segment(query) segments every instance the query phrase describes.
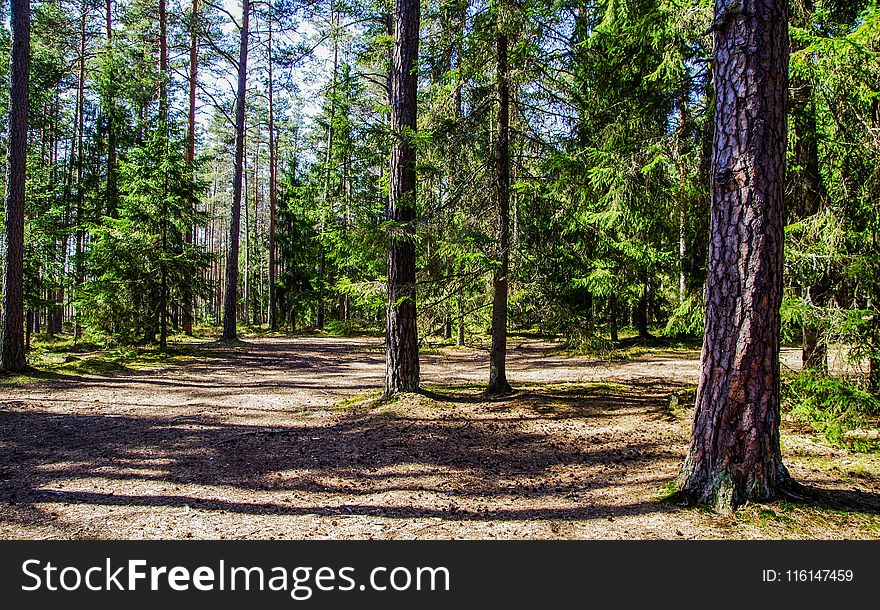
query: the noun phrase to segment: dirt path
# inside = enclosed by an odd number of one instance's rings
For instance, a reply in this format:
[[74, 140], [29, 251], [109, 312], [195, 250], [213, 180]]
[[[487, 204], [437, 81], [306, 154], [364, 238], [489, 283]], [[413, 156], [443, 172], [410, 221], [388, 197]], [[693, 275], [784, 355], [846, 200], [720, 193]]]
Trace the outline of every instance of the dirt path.
[[855, 468], [852, 456], [819, 443], [807, 434], [787, 426], [783, 440], [790, 468], [799, 480], [826, 489], [821, 506], [780, 504], [744, 510], [735, 518], [722, 518], [656, 500], [675, 475], [688, 442], [689, 412], [667, 410], [669, 394], [697, 381], [697, 353], [651, 355], [620, 363], [560, 355], [553, 345], [532, 340], [511, 342], [510, 379], [521, 390], [512, 397], [488, 401], [477, 392], [487, 377], [485, 352], [469, 349], [430, 350], [422, 357], [424, 386], [436, 393], [385, 404], [351, 398], [380, 388], [385, 374], [382, 347], [376, 339], [293, 338], [252, 340], [235, 349], [206, 349], [205, 357], [176, 367], [110, 376], [91, 376], [0, 387], [0, 538], [627, 538], [880, 537], [880, 463], [864, 457]]

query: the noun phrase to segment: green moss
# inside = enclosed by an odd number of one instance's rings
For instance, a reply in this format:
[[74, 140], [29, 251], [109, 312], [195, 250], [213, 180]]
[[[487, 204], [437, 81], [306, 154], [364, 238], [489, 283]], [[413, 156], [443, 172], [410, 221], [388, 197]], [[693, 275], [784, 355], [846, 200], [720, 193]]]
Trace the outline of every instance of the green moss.
[[381, 398], [383, 391], [382, 389], [376, 389], [363, 392], [354, 395], [337, 401], [334, 406], [340, 409], [348, 409]]
[[678, 492], [677, 484], [675, 480], [671, 480], [661, 485], [656, 494], [655, 499], [660, 502], [672, 501], [677, 496]]

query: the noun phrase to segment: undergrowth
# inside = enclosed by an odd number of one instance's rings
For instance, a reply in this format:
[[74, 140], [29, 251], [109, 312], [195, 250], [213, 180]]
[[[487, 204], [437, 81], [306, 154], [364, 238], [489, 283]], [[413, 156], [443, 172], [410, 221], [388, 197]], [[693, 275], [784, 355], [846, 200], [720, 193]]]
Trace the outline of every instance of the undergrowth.
[[164, 353], [153, 346], [124, 346], [104, 344], [90, 336], [75, 342], [72, 335], [57, 335], [53, 337], [34, 336], [28, 356], [29, 369], [21, 374], [0, 376], [0, 384], [17, 383], [81, 375], [111, 375], [136, 369], [164, 366], [191, 361], [196, 357], [206, 357], [197, 344], [184, 342], [170, 346]]
[[880, 440], [877, 435], [878, 422], [880, 422], [880, 399], [862, 389], [856, 384], [846, 379], [832, 377], [811, 371], [803, 371], [783, 377], [782, 396], [783, 408], [793, 420], [809, 424], [831, 444], [856, 451], [880, 451]]

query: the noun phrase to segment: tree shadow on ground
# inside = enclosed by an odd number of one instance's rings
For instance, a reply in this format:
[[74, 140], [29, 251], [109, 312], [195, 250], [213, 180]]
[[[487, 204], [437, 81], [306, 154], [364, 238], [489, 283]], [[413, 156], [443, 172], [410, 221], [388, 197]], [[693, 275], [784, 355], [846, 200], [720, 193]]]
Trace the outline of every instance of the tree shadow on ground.
[[[537, 508], [490, 507], [500, 498], [578, 498], [592, 491], [618, 485], [631, 473], [648, 472], [679, 457], [661, 441], [644, 438], [620, 439], [605, 435], [585, 437], [535, 429], [534, 425], [566, 425], [565, 420], [615, 416], [616, 412], [651, 410], [651, 399], [635, 394], [584, 395], [584, 389], [534, 390], [506, 400], [516, 402], [517, 417], [485, 408], [478, 419], [453, 412], [437, 418], [357, 411], [335, 417], [331, 422], [303, 420], [287, 427], [231, 423], [213, 415], [143, 416], [44, 412], [19, 402], [0, 404], [0, 443], [6, 456], [0, 472], [0, 501], [19, 506], [47, 503], [75, 503], [120, 506], [195, 506], [233, 512], [300, 514], [343, 510], [350, 514], [377, 514], [401, 517], [429, 516], [461, 520], [490, 518], [500, 520], [588, 518], [609, 511], [588, 502], [580, 506]], [[453, 510], [448, 507], [384, 505], [375, 501], [353, 503], [352, 498], [397, 491], [440, 494], [483, 502], [490, 508]], [[287, 506], [283, 501], [264, 501], [265, 492], [312, 492], [347, 502], [342, 510], [316, 506]], [[638, 502], [616, 510], [642, 512], [670, 510], [660, 503]], [[88, 481], [112, 483], [113, 492], [88, 490]], [[471, 399], [463, 393], [439, 397], [447, 405]], [[186, 484], [211, 488], [178, 494], [172, 489]], [[581, 473], [563, 480], [553, 474], [561, 469]]]
[[798, 499], [789, 500], [794, 504], [806, 507], [812, 507], [841, 512], [855, 512], [876, 515], [880, 515], [880, 494], [854, 489], [827, 489], [818, 487], [814, 485], [807, 484], [800, 487], [797, 491]]
[[[524, 388], [511, 396], [488, 400], [474, 391], [449, 390], [424, 392], [425, 403], [407, 415], [408, 404], [386, 412], [367, 406], [326, 419], [291, 419], [288, 425], [237, 424], [217, 415], [146, 416], [47, 412], [21, 402], [0, 403], [0, 444], [5, 456], [0, 468], [0, 501], [8, 506], [1, 513], [24, 519], [44, 518], [44, 510], [28, 511], [38, 505], [66, 503], [101, 506], [185, 507], [244, 514], [307, 515], [369, 515], [402, 519], [428, 517], [459, 521], [490, 520], [575, 520], [682, 510], [672, 503], [645, 500], [644, 485], [660, 487], [683, 456], [668, 439], [653, 435], [669, 395], [677, 386], [644, 380], [633, 384], [584, 384]], [[811, 488], [802, 503], [835, 510], [879, 514], [880, 494]], [[642, 485], [641, 491], [616, 496], [633, 498], [608, 505], [594, 500], [613, 487]], [[618, 435], [611, 430], [626, 417], [645, 423], [638, 434]], [[413, 506], [374, 495], [408, 491], [424, 498]], [[512, 497], [530, 502], [503, 506], [498, 501]], [[440, 497], [462, 501], [461, 507], [436, 500]]]

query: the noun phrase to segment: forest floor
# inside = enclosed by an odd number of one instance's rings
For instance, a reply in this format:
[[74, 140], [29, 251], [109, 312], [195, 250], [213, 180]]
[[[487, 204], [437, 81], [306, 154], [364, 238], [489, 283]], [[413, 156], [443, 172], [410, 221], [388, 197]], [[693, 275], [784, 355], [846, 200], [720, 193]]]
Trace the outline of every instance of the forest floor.
[[[250, 339], [230, 345], [205, 342], [170, 363], [105, 371], [43, 374], [2, 380], [0, 394], [0, 538], [284, 538], [289, 539], [578, 538], [880, 538], [880, 454], [851, 452], [829, 446], [804, 426], [783, 422], [783, 449], [790, 472], [809, 489], [806, 501], [748, 505], [727, 517], [674, 503], [667, 498], [687, 447], [691, 410], [670, 404], [670, 397], [697, 384], [699, 353], [693, 350], [648, 350], [615, 360], [567, 354], [558, 345], [536, 339], [510, 339], [509, 378], [518, 391], [509, 397], [488, 399], [480, 393], [487, 376], [486, 351], [472, 348], [429, 348], [422, 353], [423, 394], [386, 402], [377, 400], [384, 380], [384, 355], [379, 338], [278, 337]], [[791, 367], [800, 354], [789, 349], [782, 356]]]

